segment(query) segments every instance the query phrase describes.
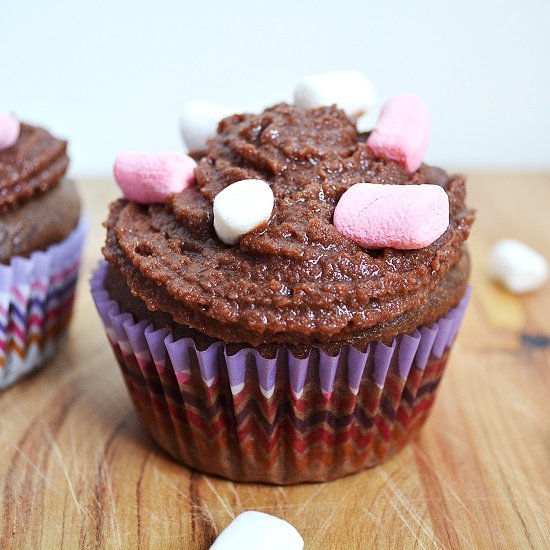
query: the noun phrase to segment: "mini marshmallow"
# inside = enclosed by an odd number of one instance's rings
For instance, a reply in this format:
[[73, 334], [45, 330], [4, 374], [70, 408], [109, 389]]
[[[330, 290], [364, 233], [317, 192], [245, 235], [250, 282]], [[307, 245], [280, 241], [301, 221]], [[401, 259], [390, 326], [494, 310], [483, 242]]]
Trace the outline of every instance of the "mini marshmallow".
[[548, 263], [542, 255], [527, 245], [515, 239], [504, 239], [497, 242], [491, 249], [489, 269], [492, 277], [514, 294], [523, 294], [537, 290], [543, 286], [549, 277], [549, 268]]
[[375, 127], [369, 136], [367, 144], [376, 156], [382, 157], [399, 162], [404, 165], [409, 173], [414, 172], [420, 167], [427, 149], [431, 123], [427, 105], [420, 97], [412, 94], [405, 94], [395, 96], [388, 100], [383, 107]]
[[236, 244], [241, 236], [253, 230], [266, 222], [270, 219], [274, 203], [274, 195], [269, 185], [261, 180], [248, 179], [236, 182], [223, 189], [215, 198], [213, 203], [214, 227], [219, 238], [225, 243], [231, 245]]
[[129, 200], [145, 204], [162, 203], [172, 194], [180, 192], [192, 185], [195, 181], [194, 170], [196, 163], [191, 157], [178, 152], [156, 153], [124, 152], [118, 155], [114, 164], [114, 176], [125, 197]]
[[247, 511], [237, 516], [221, 533], [209, 550], [303, 550], [304, 542], [300, 534], [290, 523], [271, 515], [256, 511]]
[[12, 147], [17, 142], [20, 131], [20, 123], [16, 117], [10, 113], [0, 111], [0, 150], [6, 149]]
[[218, 124], [220, 120], [238, 112], [238, 109], [209, 102], [197, 100], [189, 102], [184, 105], [183, 112], [180, 121], [180, 127], [184, 142], [189, 151], [200, 151], [206, 149], [207, 140], [216, 134]]
[[349, 70], [327, 72], [307, 77], [295, 88], [294, 99], [296, 106], [307, 109], [334, 104], [343, 109], [350, 118], [357, 118], [371, 109], [376, 100], [376, 91], [370, 81], [359, 71]]
[[338, 231], [364, 248], [381, 248], [390, 247], [398, 249], [420, 249], [436, 241], [447, 229], [449, 224], [449, 204], [448, 197], [444, 189], [438, 185], [429, 184], [413, 185], [405, 185], [358, 183], [349, 188], [341, 197], [335, 209], [333, 222]]

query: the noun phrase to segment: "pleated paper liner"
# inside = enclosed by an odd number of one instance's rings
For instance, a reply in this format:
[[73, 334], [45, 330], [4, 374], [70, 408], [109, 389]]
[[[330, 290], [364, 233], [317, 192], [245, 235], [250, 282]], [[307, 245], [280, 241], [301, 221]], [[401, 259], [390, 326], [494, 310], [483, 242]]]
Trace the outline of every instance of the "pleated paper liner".
[[334, 479], [381, 463], [401, 449], [420, 429], [434, 401], [436, 391], [469, 298], [469, 290], [460, 303], [430, 327], [422, 327], [410, 335], [398, 335], [390, 346], [373, 342], [364, 353], [346, 345], [334, 358], [315, 348], [306, 359], [295, 358], [286, 348], [281, 348], [274, 359], [266, 359], [251, 347], [229, 356], [222, 341], [201, 351], [190, 337], [174, 341], [168, 329], [155, 330], [148, 320], [136, 322], [130, 314], [122, 312], [103, 287], [107, 265], [102, 262], [92, 278], [92, 294], [135, 406], [154, 439], [177, 460], [195, 469], [239, 481], [257, 481], [281, 484]]
[[78, 225], [65, 239], [43, 251], [35, 251], [27, 258], [17, 256], [12, 258], [9, 264], [0, 264], [0, 389], [5, 389], [27, 374], [45, 364], [54, 355], [61, 344], [71, 316], [83, 244], [88, 221], [82, 216]]

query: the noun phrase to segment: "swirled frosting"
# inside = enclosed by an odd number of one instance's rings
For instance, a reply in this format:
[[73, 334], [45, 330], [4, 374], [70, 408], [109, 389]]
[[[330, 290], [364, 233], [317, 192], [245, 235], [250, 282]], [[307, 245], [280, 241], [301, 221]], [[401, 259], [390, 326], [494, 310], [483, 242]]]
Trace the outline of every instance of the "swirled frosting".
[[21, 123], [20, 135], [12, 147], [0, 151], [0, 263], [8, 263], [13, 256], [27, 256], [36, 250], [44, 250], [50, 245], [63, 239], [77, 225], [80, 213], [80, 204], [73, 182], [63, 179], [70, 162], [66, 152], [68, 142], [54, 138], [47, 130]]
[[20, 134], [16, 144], [8, 149], [0, 151], [0, 214], [21, 204], [31, 198], [56, 186], [68, 169], [69, 159], [66, 153], [67, 142], [55, 138], [44, 129], [25, 124], [21, 124]]
[[[258, 115], [242, 114], [223, 119], [196, 167], [197, 185], [171, 197], [166, 204], [145, 206], [120, 199], [111, 205], [104, 256], [124, 278], [131, 292], [151, 310], [167, 314], [174, 322], [228, 342], [245, 342], [255, 345], [280, 343], [296, 345], [352, 341], [370, 336], [379, 327], [386, 327], [384, 339], [401, 331], [400, 319], [408, 319], [407, 329], [432, 321], [459, 301], [466, 285], [468, 262], [463, 245], [475, 216], [465, 204], [465, 182], [463, 176], [448, 176], [443, 170], [425, 165], [410, 175], [400, 164], [375, 157], [365, 144], [366, 139], [342, 111], [333, 106], [306, 110], [280, 103]], [[357, 182], [389, 183], [406, 185], [424, 183], [443, 186], [450, 200], [450, 224], [448, 230], [430, 246], [417, 250], [365, 250], [338, 232], [332, 223], [333, 210], [343, 192]], [[217, 237], [213, 228], [212, 202], [217, 193], [230, 184], [241, 179], [262, 179], [270, 184], [276, 201], [270, 222], [242, 237], [236, 246], [226, 246]]]

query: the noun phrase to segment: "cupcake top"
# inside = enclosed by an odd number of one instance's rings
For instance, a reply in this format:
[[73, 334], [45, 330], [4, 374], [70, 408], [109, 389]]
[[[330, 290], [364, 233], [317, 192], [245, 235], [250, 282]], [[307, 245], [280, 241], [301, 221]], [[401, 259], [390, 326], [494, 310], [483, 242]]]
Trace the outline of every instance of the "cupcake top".
[[[419, 169], [410, 174], [402, 163], [376, 156], [366, 142], [369, 135], [359, 133], [354, 122], [335, 106], [306, 109], [280, 103], [258, 115], [239, 114], [223, 119], [205, 151], [197, 155], [196, 184], [168, 197], [165, 203], [146, 205], [121, 199], [111, 205], [104, 256], [123, 275], [130, 290], [152, 311], [168, 313], [175, 322], [229, 343], [301, 345], [319, 342], [345, 342], [369, 335], [378, 327], [387, 327], [384, 337], [389, 339], [403, 328], [397, 321], [409, 317], [408, 330], [432, 320], [460, 301], [469, 269], [463, 246], [474, 218], [465, 204], [465, 182], [462, 176], [448, 176], [443, 170], [422, 164]], [[344, 192], [359, 182], [406, 185], [425, 184], [441, 186], [448, 196], [450, 212], [448, 229], [432, 244], [415, 250], [399, 250], [392, 248], [366, 249], [339, 232], [333, 224], [334, 210]], [[236, 245], [223, 244], [213, 225], [213, 200], [224, 188], [239, 180], [258, 179], [268, 183], [274, 195], [274, 208], [268, 222], [242, 236]], [[410, 321], [411, 311], [422, 311], [422, 315]]]
[[[0, 263], [7, 263], [14, 255], [27, 256], [35, 250], [43, 250], [48, 246], [63, 239], [77, 224], [80, 210], [79, 202], [73, 184], [64, 179], [69, 163], [67, 152], [67, 142], [55, 138], [45, 129], [17, 122], [18, 134], [10, 136], [11, 140], [0, 148]], [[0, 131], [3, 124], [10, 122], [4, 114], [0, 119]]]
[[23, 203], [33, 197], [48, 190], [57, 185], [66, 172], [69, 164], [69, 159], [66, 152], [67, 148], [67, 142], [53, 137], [47, 130], [21, 123], [19, 136], [14, 145], [0, 151], [0, 214]]

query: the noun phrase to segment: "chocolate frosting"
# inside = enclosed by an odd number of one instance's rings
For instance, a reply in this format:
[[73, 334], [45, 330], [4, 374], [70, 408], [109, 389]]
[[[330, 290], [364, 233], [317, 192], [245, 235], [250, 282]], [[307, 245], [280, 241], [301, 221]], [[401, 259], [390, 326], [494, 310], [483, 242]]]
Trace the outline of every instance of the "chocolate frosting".
[[67, 142], [55, 138], [44, 129], [25, 124], [21, 124], [19, 139], [12, 147], [0, 151], [0, 214], [5, 212], [46, 191], [57, 185], [67, 170], [69, 162], [66, 152]]
[[[258, 115], [236, 115], [222, 120], [196, 170], [197, 185], [171, 197], [167, 204], [143, 206], [120, 199], [111, 205], [104, 256], [120, 272], [133, 295], [140, 299], [149, 310], [168, 314], [174, 322], [230, 343], [246, 342], [256, 346], [282, 343], [291, 345], [353, 341], [362, 335], [378, 334], [375, 327], [391, 327], [382, 335], [386, 338], [404, 328], [395, 320], [408, 319], [407, 330], [413, 330], [458, 303], [464, 291], [469, 267], [463, 246], [475, 216], [465, 205], [465, 182], [462, 176], [448, 176], [443, 170], [425, 165], [411, 175], [397, 162], [375, 158], [352, 122], [335, 106], [304, 111], [282, 103]], [[344, 190], [359, 182], [410, 184], [430, 183], [444, 187], [450, 202], [450, 226], [434, 244], [420, 250], [365, 250], [339, 233], [332, 224], [333, 210]], [[235, 181], [251, 178], [263, 179], [271, 185], [276, 200], [270, 223], [242, 237], [238, 246], [225, 246], [213, 231], [212, 201], [218, 192]]]
[[29, 256], [33, 251], [46, 249], [49, 245], [59, 242], [64, 238], [75, 228], [78, 223], [80, 212], [80, 203], [74, 183], [70, 180], [64, 179], [49, 191], [35, 196], [18, 207], [10, 210], [0, 216], [0, 263], [8, 263], [12, 256]]
[[0, 151], [0, 263], [8, 263], [13, 256], [29, 256], [34, 250], [43, 250], [66, 237], [77, 225], [80, 213], [80, 203], [73, 182], [63, 178], [70, 162], [66, 153], [67, 142], [55, 138], [46, 130], [21, 123], [20, 134], [17, 141], [12, 147]]

